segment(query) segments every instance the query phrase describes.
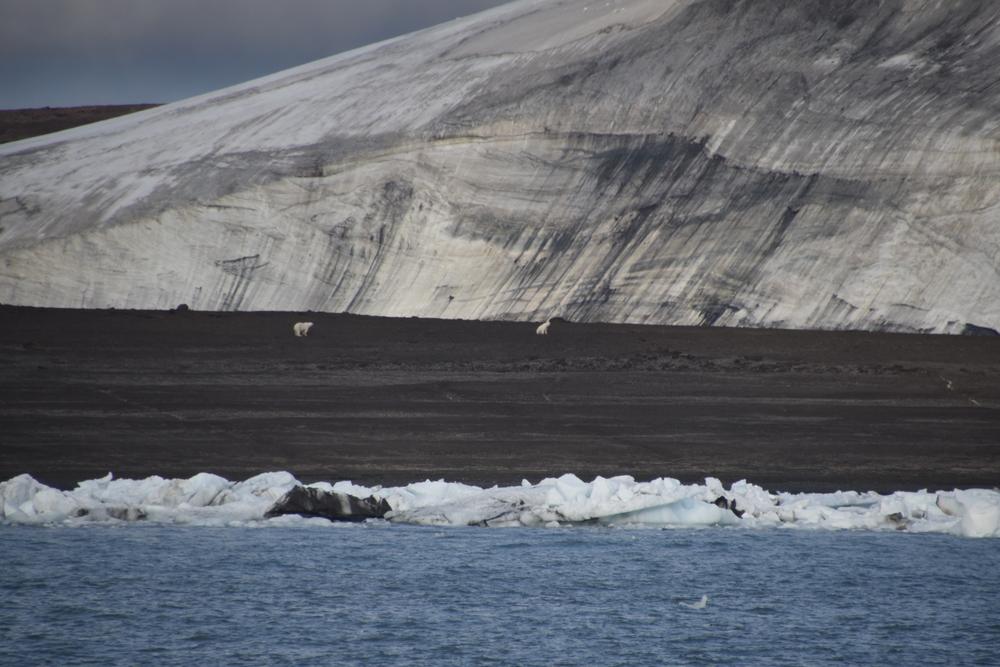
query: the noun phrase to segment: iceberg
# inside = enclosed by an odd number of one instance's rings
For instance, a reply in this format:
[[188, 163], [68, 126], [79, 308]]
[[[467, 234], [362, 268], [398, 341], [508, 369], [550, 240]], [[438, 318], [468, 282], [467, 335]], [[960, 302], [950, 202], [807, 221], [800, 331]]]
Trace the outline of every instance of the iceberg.
[[728, 527], [732, 528], [893, 531], [945, 534], [976, 538], [1000, 537], [1000, 489], [899, 492], [883, 495], [874, 492], [802, 493], [773, 493], [742, 479], [727, 488], [716, 478], [707, 478], [701, 484], [684, 484], [670, 477], [640, 482], [629, 476], [598, 477], [588, 483], [571, 474], [534, 483], [525, 480], [518, 486], [483, 488], [466, 484], [429, 480], [398, 487], [368, 487], [347, 481], [303, 485], [289, 472], [270, 472], [236, 483], [206, 472], [187, 479], [165, 479], [154, 475], [142, 480], [103, 478], [85, 481], [66, 491], [50, 488], [24, 473], [0, 484], [0, 525], [37, 524], [50, 526], [142, 522], [213, 526], [328, 525], [326, 519], [293, 516], [267, 517], [276, 503], [297, 487], [382, 503], [390, 508], [379, 521], [411, 525], [511, 527], [524, 526], [596, 526], [630, 528]]
[[997, 536], [1000, 523], [1000, 498], [997, 493], [978, 489], [963, 491], [957, 491], [951, 495], [939, 494], [936, 499], [936, 506], [950, 516], [958, 517], [961, 534], [971, 537], [986, 537]]

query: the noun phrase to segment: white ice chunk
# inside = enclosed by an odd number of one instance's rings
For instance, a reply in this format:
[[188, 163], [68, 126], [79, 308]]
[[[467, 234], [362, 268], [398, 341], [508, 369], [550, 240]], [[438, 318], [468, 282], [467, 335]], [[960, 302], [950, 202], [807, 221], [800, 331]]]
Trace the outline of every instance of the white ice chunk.
[[334, 484], [326, 490], [349, 495], [361, 498], [365, 498], [374, 495], [375, 491], [371, 488], [354, 484], [349, 481], [341, 481]]
[[55, 519], [61, 519], [70, 514], [80, 509], [80, 505], [71, 497], [60, 491], [49, 487], [44, 487], [35, 494], [32, 500], [34, 510], [37, 514]]
[[733, 524], [740, 520], [728, 509], [723, 509], [713, 504], [690, 498], [685, 498], [672, 503], [650, 507], [600, 518], [599, 522], [606, 525], [651, 525], [672, 526], [701, 526]]
[[27, 503], [33, 509], [31, 502], [37, 493], [44, 489], [48, 488], [38, 482], [28, 474], [22, 474], [0, 484], [0, 518], [13, 517], [25, 513], [21, 508]]
[[1000, 537], [1000, 493], [979, 489], [957, 490], [952, 494], [938, 494], [936, 504], [945, 514], [960, 518], [957, 528], [960, 534], [967, 537]]
[[708, 605], [709, 599], [708, 595], [702, 595], [700, 599], [693, 603], [681, 602], [680, 605], [687, 607], [691, 609], [704, 609]]

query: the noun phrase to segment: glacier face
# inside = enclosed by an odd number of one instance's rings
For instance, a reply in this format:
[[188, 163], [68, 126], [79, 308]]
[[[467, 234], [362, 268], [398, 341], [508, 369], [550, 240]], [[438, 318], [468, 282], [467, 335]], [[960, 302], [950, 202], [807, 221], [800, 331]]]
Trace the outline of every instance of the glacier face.
[[524, 0], [204, 96], [93, 125], [0, 146], [0, 303], [66, 307], [169, 308], [181, 303], [205, 310], [313, 310], [396, 316], [535, 320], [558, 316], [580, 321], [960, 332], [968, 323], [1000, 330], [1000, 6], [988, 1], [666, 0]]

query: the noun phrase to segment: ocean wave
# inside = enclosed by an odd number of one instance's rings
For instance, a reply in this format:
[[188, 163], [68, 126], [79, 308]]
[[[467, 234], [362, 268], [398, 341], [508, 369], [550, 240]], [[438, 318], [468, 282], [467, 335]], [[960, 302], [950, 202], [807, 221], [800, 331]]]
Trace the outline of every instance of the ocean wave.
[[313, 496], [336, 495], [387, 502], [388, 510], [379, 521], [436, 526], [543, 526], [594, 525], [624, 527], [667, 527], [726, 526], [746, 528], [790, 528], [836, 530], [900, 531], [1000, 538], [1000, 491], [983, 489], [879, 493], [850, 491], [831, 493], [773, 493], [744, 480], [727, 488], [716, 478], [706, 478], [703, 484], [685, 484], [668, 477], [640, 483], [629, 476], [599, 477], [588, 483], [569, 473], [533, 484], [524, 479], [520, 486], [485, 488], [440, 480], [419, 482], [399, 487], [363, 486], [347, 481], [303, 485], [289, 472], [270, 472], [236, 483], [206, 472], [187, 479], [115, 479], [110, 473], [103, 478], [81, 482], [73, 490], [63, 491], [46, 486], [25, 473], [0, 484], [0, 522], [7, 524], [75, 525], [140, 522], [204, 525], [276, 526], [287, 525], [335, 525], [326, 519], [289, 515], [267, 518], [291, 490], [304, 486]]

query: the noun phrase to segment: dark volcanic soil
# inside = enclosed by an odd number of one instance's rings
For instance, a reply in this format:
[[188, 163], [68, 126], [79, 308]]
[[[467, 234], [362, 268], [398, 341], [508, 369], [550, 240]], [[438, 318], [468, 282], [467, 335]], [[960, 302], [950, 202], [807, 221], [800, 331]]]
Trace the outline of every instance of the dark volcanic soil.
[[158, 106], [154, 104], [138, 104], [134, 105], [116, 105], [20, 109], [8, 110], [0, 110], [0, 143], [10, 142], [71, 128]]
[[[289, 470], [304, 481], [350, 479], [365, 483], [402, 483], [436, 477], [481, 484], [506, 484], [569, 472], [582, 476], [630, 474], [640, 479], [671, 476], [690, 482], [713, 474], [727, 483], [744, 478], [775, 490], [902, 489], [994, 486], [1000, 483], [1000, 338], [655, 327], [553, 323], [549, 337], [535, 336], [532, 324], [378, 318], [324, 314], [73, 311], [0, 307], [0, 480], [25, 472], [60, 487], [100, 475], [186, 477], [205, 470], [238, 480], [263, 471]], [[304, 318], [316, 323], [308, 339], [294, 338], [291, 324]]]

